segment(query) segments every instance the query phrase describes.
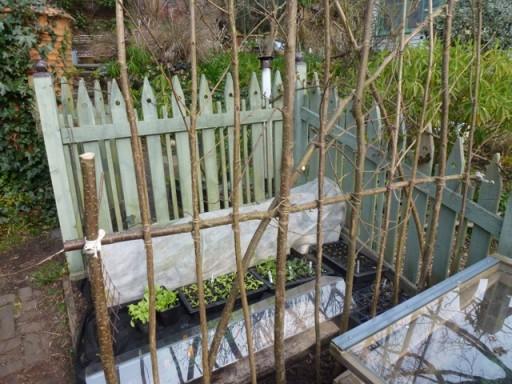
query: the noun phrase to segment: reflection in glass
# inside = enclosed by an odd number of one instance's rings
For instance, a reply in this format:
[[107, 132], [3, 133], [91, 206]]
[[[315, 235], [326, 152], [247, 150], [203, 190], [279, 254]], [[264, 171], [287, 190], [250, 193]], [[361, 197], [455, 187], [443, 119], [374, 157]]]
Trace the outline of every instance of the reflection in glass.
[[449, 383], [512, 383], [512, 309], [511, 305], [512, 285], [512, 267], [501, 263], [447, 293], [415, 312], [350, 348], [348, 352], [359, 360], [377, 376], [387, 383], [406, 384]]

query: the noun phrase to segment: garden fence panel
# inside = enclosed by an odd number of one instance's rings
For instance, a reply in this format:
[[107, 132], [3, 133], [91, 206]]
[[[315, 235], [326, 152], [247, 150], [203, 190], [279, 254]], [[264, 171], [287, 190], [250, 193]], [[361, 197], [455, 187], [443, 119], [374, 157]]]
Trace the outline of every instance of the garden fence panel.
[[[267, 160], [268, 174], [273, 175], [274, 185], [274, 195], [277, 196], [279, 192], [280, 188], [281, 166], [282, 154], [281, 150], [282, 146], [282, 121], [276, 120], [274, 122], [267, 123], [267, 138], [272, 137], [273, 148], [272, 152], [267, 145]], [[272, 85], [272, 105], [268, 104], [267, 107], [275, 109], [271, 112], [274, 114], [277, 110], [281, 110], [283, 106], [283, 87], [281, 73], [277, 70], [274, 76], [274, 81]], [[300, 138], [304, 136], [301, 131], [299, 138], [296, 136], [297, 129], [301, 129], [302, 124], [299, 118], [297, 127], [295, 127], [294, 134], [295, 143], [297, 143]], [[296, 104], [301, 102], [300, 91], [296, 91]]]

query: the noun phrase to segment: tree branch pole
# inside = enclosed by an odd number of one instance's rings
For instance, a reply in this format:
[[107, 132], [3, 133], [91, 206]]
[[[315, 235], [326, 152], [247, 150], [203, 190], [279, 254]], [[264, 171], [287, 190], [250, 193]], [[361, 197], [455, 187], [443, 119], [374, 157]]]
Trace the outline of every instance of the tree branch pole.
[[198, 182], [198, 169], [199, 161], [198, 156], [197, 133], [197, 106], [198, 90], [197, 67], [196, 34], [196, 20], [195, 16], [196, 6], [196, 0], [190, 0], [189, 4], [190, 20], [190, 49], [191, 71], [191, 93], [190, 116], [190, 124], [188, 132], [191, 167], [192, 209], [192, 236], [194, 245], [196, 278], [198, 287], [199, 310], [201, 341], [203, 380], [204, 384], [209, 384], [211, 380], [210, 375], [210, 368], [208, 362], [208, 329], [204, 296], [203, 264], [201, 245], [200, 222], [200, 204]]
[[297, 0], [287, 0], [286, 5], [286, 28], [285, 77], [283, 85], [283, 117], [281, 174], [278, 209], [279, 224], [278, 228], [276, 266], [275, 316], [274, 329], [274, 348], [276, 379], [276, 384], [286, 384], [286, 375], [284, 345], [285, 294], [286, 274], [286, 258], [288, 251], [288, 233], [290, 206], [290, 191], [292, 183], [293, 159], [293, 134], [296, 75], [296, 66], [295, 62], [296, 48], [297, 4]]
[[475, 38], [474, 47], [475, 64], [474, 69], [474, 74], [475, 84], [473, 94], [471, 125], [469, 133], [468, 150], [468, 158], [465, 172], [465, 176], [462, 187], [462, 203], [458, 221], [458, 229], [452, 262], [450, 266], [450, 275], [456, 273], [459, 268], [463, 249], [466, 230], [465, 217], [468, 196], [468, 192], [470, 185], [470, 176], [473, 157], [474, 135], [476, 129], [478, 118], [481, 71], [481, 40], [483, 24], [482, 5], [482, 0], [475, 0], [475, 7], [476, 14], [474, 26], [474, 34]]
[[[100, 349], [100, 356], [106, 381], [109, 384], [118, 383], [117, 378], [113, 348], [112, 343], [112, 336], [103, 276], [101, 257], [101, 252], [97, 249], [85, 249], [84, 251], [87, 258], [92, 297], [95, 309], [95, 314], [97, 325], [97, 336]], [[84, 198], [84, 214], [85, 234], [87, 241], [97, 241], [99, 229], [98, 223], [99, 207], [96, 182], [95, 161], [95, 154], [89, 152], [80, 155], [80, 162], [83, 180]]]
[[233, 174], [232, 201], [232, 226], [234, 237], [236, 267], [241, 299], [246, 332], [247, 345], [249, 358], [249, 364], [252, 384], [256, 384], [257, 380], [256, 364], [254, 353], [251, 316], [246, 293], [245, 280], [245, 274], [242, 263], [242, 258], [240, 228], [240, 209], [241, 169], [240, 132], [241, 128], [240, 119], [240, 90], [238, 49], [236, 23], [236, 10], [234, 0], [228, 0], [227, 8], [228, 8], [229, 25], [232, 42], [232, 74], [234, 89], [234, 115]]
[[[404, 246], [406, 239], [408, 224], [411, 210], [416, 208], [413, 199], [413, 191], [412, 184], [416, 178], [419, 163], [421, 138], [426, 128], [427, 113], [431, 98], [430, 93], [433, 71], [435, 56], [435, 47], [434, 26], [433, 21], [430, 17], [429, 28], [429, 53], [427, 75], [425, 82], [423, 100], [423, 104], [420, 117], [420, 123], [416, 133], [415, 144], [415, 150], [410, 179], [411, 179], [411, 187], [407, 192], [405, 211], [405, 220], [403, 220], [398, 239], [398, 252], [397, 259], [405, 251]], [[393, 303], [397, 305], [399, 298], [399, 287], [400, 281], [394, 281]], [[422, 227], [421, 232], [421, 236], [418, 236], [419, 242], [419, 248], [423, 250], [424, 244], [424, 231]], [[428, 0], [428, 10], [430, 16], [433, 11], [433, 5], [432, 0]]]
[[357, 149], [354, 188], [351, 200], [351, 204], [352, 210], [350, 224], [350, 238], [347, 263], [346, 286], [343, 311], [341, 322], [341, 331], [344, 332], [348, 329], [350, 311], [352, 300], [353, 281], [355, 269], [355, 262], [357, 251], [357, 240], [359, 229], [361, 201], [363, 186], [363, 179], [365, 164], [367, 146], [366, 139], [366, 128], [364, 117], [363, 107], [371, 41], [373, 20], [373, 13], [375, 0], [368, 0], [365, 16], [364, 23], [363, 41], [361, 47], [359, 69], [356, 89], [354, 96], [353, 108], [352, 112], [356, 121], [357, 143]]
[[324, 14], [324, 23], [325, 27], [324, 34], [324, 48], [325, 52], [324, 65], [323, 94], [319, 119], [318, 148], [319, 152], [318, 175], [317, 179], [318, 185], [317, 223], [316, 234], [317, 249], [315, 279], [315, 309], [314, 313], [315, 327], [315, 367], [316, 383], [321, 384], [321, 339], [320, 320], [321, 290], [320, 281], [322, 274], [323, 242], [324, 244], [323, 227], [323, 216], [324, 206], [323, 202], [324, 194], [325, 162], [326, 162], [325, 149], [326, 149], [325, 136], [326, 125], [328, 116], [330, 78], [331, 66], [331, 36], [330, 27], [331, 21], [330, 0], [323, 0]]
[[[388, 184], [394, 181], [397, 165], [398, 139], [400, 129], [401, 119], [402, 93], [403, 71], [404, 61], [403, 57], [405, 34], [405, 27], [407, 19], [407, 0], [403, 1], [402, 18], [402, 26], [398, 43], [400, 51], [398, 57], [398, 74], [395, 119], [391, 132], [391, 156], [390, 167], [388, 175]], [[382, 271], [390, 224], [390, 216], [392, 203], [393, 191], [387, 190], [384, 205], [384, 226], [381, 233], [381, 241], [380, 245], [377, 265], [376, 278], [374, 288], [375, 289], [371, 305], [371, 316], [374, 317], [376, 315], [380, 294]], [[400, 278], [401, 264], [400, 260], [397, 256], [395, 264], [395, 281]]]
[[[230, 315], [234, 306], [238, 292], [237, 282], [235, 282], [233, 287], [227, 300], [218, 323], [210, 348], [210, 367], [214, 367], [215, 357], [219, 349], [223, 336], [228, 324]], [[276, 214], [276, 209], [279, 201], [276, 197], [270, 205], [268, 209], [268, 216], [261, 221], [250, 242], [244, 256], [243, 261], [244, 271], [246, 271], [260, 241], [265, 231], [271, 220]], [[318, 136], [315, 136], [308, 145], [302, 158], [296, 166], [291, 178], [291, 184], [293, 185], [301, 175], [315, 152]], [[340, 101], [337, 108], [329, 120], [326, 127], [326, 136], [335, 126], [337, 121], [346, 108], [348, 104], [353, 98], [353, 92]], [[366, 80], [365, 85], [367, 86], [373, 83], [397, 54], [396, 50], [387, 56], [377, 70]], [[424, 27], [427, 22], [422, 22], [411, 33], [406, 40], [406, 46]], [[437, 17], [441, 12], [439, 9], [432, 17]]]
[[427, 280], [431, 273], [433, 258], [433, 249], [437, 236], [437, 229], [442, 201], [442, 197], [445, 185], [444, 177], [446, 173], [447, 150], [448, 142], [450, 96], [449, 81], [450, 50], [451, 44], [452, 20], [454, 4], [454, 0], [448, 0], [446, 11], [446, 16], [444, 34], [443, 59], [442, 70], [442, 90], [443, 88], [442, 101], [441, 138], [439, 150], [439, 178], [437, 179], [436, 194], [434, 201], [434, 207], [431, 219], [429, 235], [423, 249], [423, 262], [420, 275], [419, 284], [419, 289], [424, 289], [427, 284]]
[[129, 86], [126, 59], [125, 32], [124, 23], [123, 0], [116, 0], [116, 26], [117, 40], [118, 60], [120, 68], [120, 78], [122, 94], [125, 101], [127, 114], [131, 136], [130, 135], [135, 172], [138, 198], [143, 229], [143, 236], [146, 253], [146, 261], [148, 290], [149, 312], [149, 346], [151, 361], [153, 384], [159, 384], [159, 376], [156, 346], [156, 327], [155, 294], [154, 265], [153, 248], [151, 233], [151, 221], [143, 155], [136, 120], [131, 93]]

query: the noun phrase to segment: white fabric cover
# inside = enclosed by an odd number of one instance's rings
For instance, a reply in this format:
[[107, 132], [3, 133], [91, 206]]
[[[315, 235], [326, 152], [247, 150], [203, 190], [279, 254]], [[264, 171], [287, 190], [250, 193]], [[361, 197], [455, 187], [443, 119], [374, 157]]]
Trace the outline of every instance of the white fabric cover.
[[[142, 240], [134, 240], [102, 246], [102, 252], [104, 265], [111, 281], [120, 293], [120, 303], [125, 303], [141, 297], [147, 284], [145, 252]], [[153, 238], [155, 277], [157, 286], [163, 285], [169, 289], [174, 289], [196, 281], [194, 248], [191, 233]], [[204, 279], [236, 271], [233, 233], [230, 225], [201, 230]], [[316, 231], [317, 209], [290, 214], [288, 247], [303, 253], [312, 245], [316, 243]], [[323, 223], [324, 241], [329, 242], [338, 240], [345, 218], [346, 206], [344, 202], [324, 207]], [[277, 247], [277, 220], [272, 220], [261, 240], [252, 261], [252, 265], [275, 256]], [[313, 181], [292, 189], [291, 198], [292, 205], [317, 200], [317, 180]], [[241, 223], [241, 233], [242, 251], [245, 251], [259, 223], [255, 220]], [[241, 213], [253, 211], [266, 211], [272, 201], [269, 200], [259, 204], [252, 204], [241, 207]], [[339, 195], [341, 191], [335, 182], [326, 178], [324, 188], [326, 196]], [[233, 210], [224, 209], [201, 214], [201, 219], [206, 219], [228, 215]], [[176, 221], [177, 224], [190, 222], [190, 216]]]

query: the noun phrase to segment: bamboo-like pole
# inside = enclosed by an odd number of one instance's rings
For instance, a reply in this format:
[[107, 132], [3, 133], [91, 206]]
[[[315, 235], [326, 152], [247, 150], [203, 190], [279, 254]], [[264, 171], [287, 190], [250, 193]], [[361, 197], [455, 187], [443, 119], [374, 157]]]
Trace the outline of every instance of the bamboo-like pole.
[[324, 65], [323, 94], [319, 119], [320, 119], [318, 141], [319, 160], [318, 167], [318, 176], [317, 180], [318, 184], [317, 225], [316, 232], [317, 251], [316, 260], [315, 293], [315, 309], [314, 313], [315, 327], [315, 374], [317, 384], [321, 384], [321, 339], [320, 320], [321, 290], [320, 281], [322, 273], [323, 244], [324, 240], [323, 235], [323, 227], [322, 223], [323, 219], [324, 203], [323, 205], [324, 191], [325, 165], [326, 159], [325, 151], [326, 147], [325, 142], [325, 133], [328, 114], [329, 98], [330, 94], [329, 90], [331, 65], [331, 23], [330, 0], [323, 0], [324, 12], [324, 23], [325, 27], [324, 34], [324, 48], [325, 52]]
[[[407, 7], [408, 1], [404, 0], [403, 5], [402, 27], [400, 37], [400, 53], [398, 57], [398, 79], [397, 86], [396, 109], [395, 123], [393, 135], [393, 142], [391, 166], [390, 174], [389, 178], [393, 181], [398, 163], [397, 165], [398, 138], [401, 124], [402, 104], [402, 90], [403, 74], [404, 60], [403, 55], [404, 47], [403, 43], [405, 39], [405, 28], [407, 21]], [[382, 243], [382, 247], [380, 250], [382, 259], [383, 259], [386, 246], [389, 228], [389, 215], [391, 207], [392, 197], [391, 191], [389, 191], [386, 200], [386, 210], [388, 216], [385, 223], [387, 227], [382, 236], [386, 241]], [[402, 252], [397, 251], [395, 262], [394, 287], [398, 287], [402, 269]], [[375, 288], [375, 293], [372, 302], [372, 309], [371, 307], [372, 316], [375, 316], [377, 308], [380, 291], [380, 281], [382, 269], [381, 270], [377, 277]], [[413, 188], [409, 188], [410, 192]]]
[[158, 361], [156, 347], [156, 326], [155, 293], [154, 265], [153, 248], [151, 233], [151, 222], [148, 193], [146, 181], [144, 161], [141, 144], [138, 131], [128, 78], [128, 73], [126, 61], [126, 53], [124, 19], [123, 0], [116, 0], [116, 28], [117, 40], [118, 60], [120, 68], [120, 76], [121, 90], [125, 101], [127, 114], [131, 136], [131, 144], [134, 163], [138, 198], [143, 229], [143, 236], [146, 254], [147, 280], [148, 284], [149, 318], [149, 348], [151, 360], [152, 374], [154, 384], [159, 384], [159, 380]]
[[203, 264], [202, 256], [200, 230], [200, 203], [198, 181], [198, 168], [199, 161], [197, 141], [197, 104], [198, 90], [197, 67], [196, 34], [196, 19], [195, 15], [196, 7], [196, 0], [190, 0], [189, 6], [190, 20], [190, 49], [191, 71], [191, 89], [190, 122], [188, 132], [191, 167], [192, 209], [192, 236], [194, 245], [195, 257], [195, 267], [198, 290], [201, 342], [203, 378], [204, 384], [209, 384], [211, 380], [210, 373], [211, 371], [208, 362], [208, 330], [206, 308], [204, 297]]
[[[435, 47], [434, 24], [432, 18], [429, 23], [429, 53], [427, 75], [425, 83], [423, 98], [423, 104], [420, 117], [420, 123], [417, 129], [415, 140], [415, 151], [410, 178], [412, 183], [416, 177], [419, 164], [420, 152], [421, 138], [426, 128], [427, 114], [431, 98], [430, 93], [433, 71], [435, 55]], [[398, 240], [397, 259], [401, 257], [402, 253], [405, 252], [404, 246], [405, 244], [410, 213], [415, 207], [413, 200], [413, 192], [414, 188], [410, 187], [407, 193], [405, 211], [405, 218], [402, 222], [399, 234]], [[397, 305], [399, 298], [399, 287], [400, 281], [394, 281], [393, 303]], [[428, 0], [428, 10], [430, 16], [433, 11], [433, 5], [432, 0]], [[420, 249], [424, 248], [423, 237], [418, 236]]]
[[433, 251], [437, 236], [437, 232], [443, 192], [445, 185], [444, 177], [446, 173], [447, 150], [448, 144], [449, 116], [450, 99], [449, 78], [450, 50], [451, 44], [452, 20], [454, 4], [454, 0], [448, 0], [447, 4], [444, 34], [442, 73], [442, 100], [441, 139], [439, 149], [438, 171], [440, 176], [437, 180], [433, 211], [429, 228], [429, 235], [424, 246], [422, 254], [422, 265], [419, 282], [419, 288], [424, 289], [431, 273], [433, 258]]
[[[94, 305], [100, 351], [100, 357], [103, 367], [105, 377], [107, 384], [112, 384], [117, 383], [117, 378], [115, 364], [109, 315], [102, 270], [101, 254], [99, 250], [91, 249], [86, 252], [89, 271], [89, 278], [91, 285], [91, 291]], [[95, 160], [95, 154], [88, 152], [80, 155], [80, 163], [82, 172], [84, 193], [84, 212], [85, 236], [88, 241], [97, 241], [99, 228], [98, 223], [99, 207], [96, 183]]]
[[[403, 2], [401, 31], [399, 40], [398, 71], [397, 89], [395, 119], [394, 123], [391, 127], [391, 156], [390, 167], [388, 175], [388, 184], [393, 182], [395, 177], [397, 166], [398, 142], [401, 120], [402, 92], [403, 70], [404, 61], [403, 57], [405, 34], [405, 27], [407, 19], [407, 0]], [[372, 317], [376, 316], [378, 303], [380, 295], [381, 281], [386, 247], [390, 225], [390, 216], [392, 203], [393, 191], [388, 189], [385, 197], [383, 227], [381, 235], [374, 290], [370, 312]], [[395, 264], [395, 277], [400, 278], [400, 272], [399, 259]], [[411, 191], [413, 188], [409, 188]]]
[[350, 236], [347, 265], [346, 284], [343, 312], [341, 322], [341, 332], [347, 331], [349, 324], [349, 318], [352, 301], [353, 280], [355, 269], [355, 262], [357, 251], [357, 240], [359, 229], [360, 213], [363, 184], [363, 179], [367, 147], [366, 140], [366, 128], [364, 118], [363, 105], [365, 93], [366, 80], [368, 71], [368, 62], [371, 42], [373, 19], [373, 15], [375, 0], [368, 0], [365, 16], [364, 23], [363, 41], [361, 45], [359, 69], [356, 89], [354, 94], [353, 113], [356, 122], [357, 142], [357, 149], [355, 173], [354, 190], [351, 200], [351, 204], [352, 210], [350, 224]]
[[[176, 225], [171, 225], [161, 228], [151, 228], [152, 237], [157, 237], [168, 236], [185, 233], [190, 233], [192, 230], [192, 222]], [[130, 231], [126, 232], [116, 233], [106, 235], [101, 243], [107, 245], [126, 241], [143, 239], [143, 233], [140, 231]], [[240, 222], [254, 221], [255, 220], [262, 221], [269, 220], [276, 217], [278, 213], [274, 210], [269, 211], [252, 211], [240, 215]], [[410, 185], [411, 181], [403, 181], [395, 182], [385, 187], [379, 187], [367, 189], [361, 192], [363, 197], [377, 195], [386, 192], [388, 188], [396, 190], [406, 188]], [[212, 228], [225, 225], [229, 225], [233, 222], [230, 214], [222, 217], [202, 220], [199, 224], [200, 229]], [[346, 193], [324, 198], [324, 205], [326, 206], [350, 200], [351, 193]], [[294, 213], [317, 208], [317, 200], [307, 202], [290, 206], [290, 212]], [[84, 244], [84, 240], [72, 240], [64, 242], [64, 252], [83, 249]], [[418, 186], [434, 182], [439, 178], [435, 176], [417, 179], [413, 182], [414, 186]], [[464, 174], [462, 174], [444, 176], [444, 181], [458, 181], [463, 180]], [[472, 176], [470, 180], [479, 180], [477, 176]]]
[[228, 0], [227, 9], [228, 7], [229, 26], [232, 42], [232, 58], [231, 62], [233, 83], [234, 87], [234, 107], [233, 168], [232, 205], [232, 225], [234, 237], [236, 266], [244, 319], [246, 331], [246, 336], [249, 360], [249, 364], [252, 384], [256, 384], [257, 380], [256, 364], [254, 353], [251, 316], [248, 302], [246, 294], [245, 279], [245, 274], [242, 264], [242, 256], [239, 215], [240, 217], [241, 175], [241, 153], [240, 148], [241, 144], [240, 135], [241, 126], [240, 121], [240, 105], [241, 101], [240, 90], [238, 48], [236, 22], [236, 10], [234, 0]]
[[481, 40], [483, 24], [482, 5], [482, 0], [475, 0], [474, 6], [476, 13], [474, 28], [474, 55], [475, 59], [474, 70], [474, 88], [473, 92], [471, 125], [469, 133], [468, 146], [468, 157], [465, 172], [465, 176], [462, 188], [462, 203], [458, 221], [458, 229], [452, 262], [450, 266], [450, 274], [456, 273], [459, 268], [464, 244], [465, 232], [466, 234], [465, 218], [468, 195], [468, 191], [470, 186], [470, 178], [473, 156], [474, 134], [476, 129], [478, 116], [481, 69]]
[[296, 36], [297, 0], [288, 0], [286, 4], [286, 31], [285, 74], [283, 96], [283, 117], [281, 174], [278, 209], [279, 224], [278, 228], [276, 266], [275, 316], [274, 329], [274, 348], [276, 379], [277, 384], [286, 384], [286, 375], [284, 345], [285, 292], [286, 276], [286, 258], [288, 250], [288, 231], [290, 207], [290, 191], [292, 183], [293, 159], [293, 134], [296, 69], [295, 59], [296, 49]]

